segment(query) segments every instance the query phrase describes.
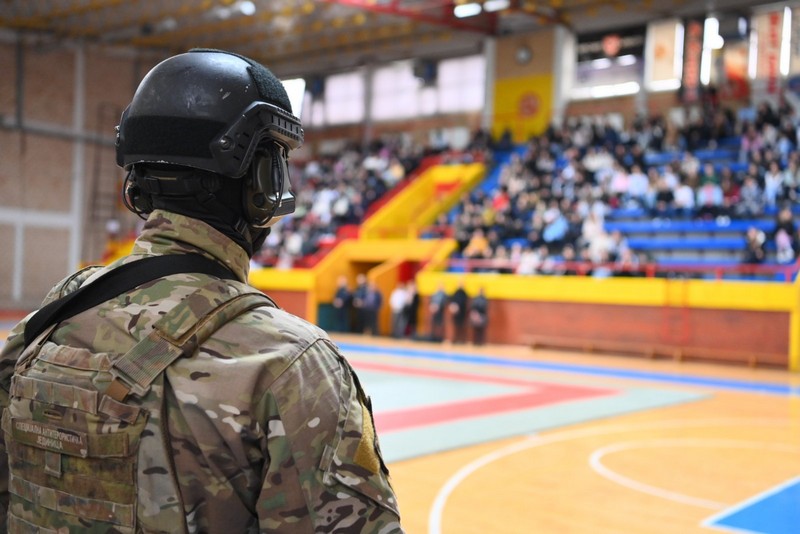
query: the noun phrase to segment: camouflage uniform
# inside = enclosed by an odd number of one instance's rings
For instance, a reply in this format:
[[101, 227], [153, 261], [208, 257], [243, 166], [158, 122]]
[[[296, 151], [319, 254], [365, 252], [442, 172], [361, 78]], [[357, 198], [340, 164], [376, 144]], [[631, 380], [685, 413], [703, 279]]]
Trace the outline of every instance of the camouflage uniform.
[[[166, 370], [163, 381], [164, 417], [188, 532], [402, 532], [396, 500], [377, 444], [369, 403], [348, 363], [322, 330], [281, 310], [265, 307], [246, 312], [218, 329], [192, 357], [179, 359]], [[55, 344], [89, 348], [94, 353], [123, 354], [144, 337], [163, 313], [211, 280], [206, 274], [178, 274], [151, 282], [63, 322], [49, 338]], [[127, 262], [151, 255], [198, 253], [219, 260], [245, 282], [249, 263], [246, 253], [232, 241], [203, 222], [157, 209], [152, 213]], [[13, 367], [22, 349], [24, 321], [15, 327], [0, 357], [0, 404], [7, 407]], [[0, 454], [0, 509], [4, 526], [8, 503], [8, 460], [3, 442]], [[86, 270], [60, 283], [47, 297], [46, 302], [72, 291], [96, 274]], [[137, 516], [160, 513], [159, 506], [140, 491], [137, 497]], [[137, 480], [154, 475], [140, 456]]]

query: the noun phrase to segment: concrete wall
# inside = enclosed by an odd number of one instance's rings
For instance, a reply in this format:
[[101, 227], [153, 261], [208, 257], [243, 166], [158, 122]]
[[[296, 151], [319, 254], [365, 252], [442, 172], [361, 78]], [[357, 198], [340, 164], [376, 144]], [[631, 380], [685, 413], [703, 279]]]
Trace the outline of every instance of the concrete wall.
[[123, 231], [134, 229], [137, 220], [120, 206], [119, 197], [123, 176], [116, 164], [113, 146], [114, 129], [141, 76], [155, 62], [154, 58], [143, 59], [130, 54], [105, 50], [91, 45], [54, 43], [24, 39], [13, 33], [2, 33], [0, 39], [0, 166], [0, 307], [24, 310], [37, 305], [52, 285], [78, 267], [82, 261], [98, 258], [102, 255], [108, 220], [117, 219]]

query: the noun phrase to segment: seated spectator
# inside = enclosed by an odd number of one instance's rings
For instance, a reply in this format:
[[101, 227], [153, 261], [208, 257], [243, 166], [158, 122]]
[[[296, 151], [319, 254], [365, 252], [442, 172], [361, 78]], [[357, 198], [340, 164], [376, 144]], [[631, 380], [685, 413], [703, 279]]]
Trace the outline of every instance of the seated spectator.
[[[800, 163], [797, 158], [791, 158], [783, 172], [783, 200], [791, 202], [798, 202], [798, 194], [800, 187]], [[797, 152], [793, 152], [792, 155], [797, 155]]]
[[687, 218], [693, 216], [695, 205], [695, 192], [685, 179], [683, 179], [674, 194], [674, 203], [677, 214]]
[[464, 258], [475, 259], [480, 259], [485, 256], [486, 252], [490, 250], [488, 239], [486, 237], [482, 228], [476, 228], [463, 251]]
[[536, 274], [539, 264], [539, 255], [530, 247], [525, 247], [522, 252], [519, 262], [516, 269], [516, 274], [521, 275], [531, 275]]
[[657, 183], [651, 212], [654, 217], [661, 218], [669, 218], [673, 216], [675, 212], [675, 195], [673, 191], [670, 187], [665, 177], [659, 177]]
[[547, 211], [544, 217], [545, 223], [545, 227], [542, 233], [542, 237], [545, 243], [554, 249], [560, 249], [563, 245], [564, 239], [569, 228], [567, 219], [559, 208], [555, 207]]
[[752, 153], [760, 151], [763, 145], [763, 141], [760, 133], [753, 124], [747, 124], [743, 134], [741, 137], [740, 154], [739, 159], [742, 162], [746, 162]]
[[784, 229], [779, 229], [776, 233], [775, 237], [776, 253], [776, 261], [781, 264], [786, 264], [793, 263], [796, 257], [795, 248], [793, 245], [792, 234], [787, 233]]
[[610, 261], [616, 261], [630, 251], [629, 250], [628, 242], [620, 230], [615, 230], [610, 233], [608, 244], [608, 255]]
[[553, 274], [555, 270], [555, 263], [554, 259], [551, 255], [547, 246], [543, 245], [539, 247], [537, 254], [538, 258], [537, 272], [540, 274], [547, 274], [545, 275]]
[[773, 208], [777, 203], [779, 199], [783, 198], [783, 187], [784, 175], [780, 167], [778, 162], [773, 160], [769, 164], [768, 169], [764, 174], [764, 200], [766, 205]]
[[758, 185], [757, 180], [754, 176], [749, 174], [745, 177], [744, 182], [740, 190], [740, 201], [735, 210], [738, 216], [744, 218], [751, 218], [760, 216], [763, 211], [763, 199], [761, 191]]
[[512, 274], [514, 271], [513, 264], [510, 257], [508, 249], [504, 246], [500, 245], [496, 249], [492, 257], [491, 252], [488, 258], [491, 262], [490, 267], [485, 270], [485, 272], [491, 272], [501, 274]]
[[764, 247], [765, 236], [761, 231], [754, 227], [750, 227], [747, 231], [746, 238], [746, 245], [743, 263], [748, 264], [760, 264], [764, 262], [766, 258]]
[[604, 233], [603, 220], [594, 212], [590, 212], [587, 218], [583, 221], [581, 238], [583, 244], [588, 246], [600, 236]]
[[696, 195], [697, 215], [701, 218], [716, 218], [720, 213], [720, 209], [723, 204], [723, 193], [721, 187], [711, 178], [705, 177], [702, 186], [698, 189]]
[[728, 170], [728, 172], [723, 172], [721, 178], [720, 187], [723, 194], [723, 202], [719, 212], [726, 217], [734, 216], [736, 207], [740, 201], [740, 188]]
[[614, 276], [621, 277], [632, 277], [641, 276], [641, 273], [639, 269], [639, 257], [626, 247], [618, 256], [615, 261], [614, 272]]
[[564, 246], [561, 256], [562, 261], [557, 263], [554, 268], [553, 274], [564, 275], [574, 275], [578, 274], [574, 264], [577, 260], [575, 250], [573, 246], [568, 244]]
[[649, 180], [646, 174], [643, 173], [639, 165], [632, 165], [628, 178], [628, 188], [626, 198], [627, 202], [633, 202], [635, 207], [639, 207], [643, 208], [647, 206], [646, 200], [649, 187]]

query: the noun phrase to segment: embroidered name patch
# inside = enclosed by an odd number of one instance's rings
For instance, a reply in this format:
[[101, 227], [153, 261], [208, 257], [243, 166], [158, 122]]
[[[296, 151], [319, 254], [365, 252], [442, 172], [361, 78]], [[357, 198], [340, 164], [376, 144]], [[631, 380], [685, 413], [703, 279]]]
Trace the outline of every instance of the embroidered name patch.
[[15, 440], [42, 449], [74, 456], [86, 457], [88, 453], [87, 434], [30, 420], [14, 419], [12, 423], [12, 435]]

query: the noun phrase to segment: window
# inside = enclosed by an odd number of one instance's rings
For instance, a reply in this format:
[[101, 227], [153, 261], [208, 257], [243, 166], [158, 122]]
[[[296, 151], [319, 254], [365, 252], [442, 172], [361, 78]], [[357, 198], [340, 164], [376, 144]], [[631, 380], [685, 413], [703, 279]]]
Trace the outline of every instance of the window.
[[400, 61], [389, 65], [376, 69], [373, 76], [372, 114], [372, 118], [377, 121], [412, 118], [419, 115], [420, 81], [414, 76], [412, 61]]
[[365, 115], [364, 102], [365, 97], [364, 86], [364, 77], [362, 69], [349, 73], [327, 76], [324, 99], [324, 107], [325, 123], [330, 124], [342, 124], [359, 122], [363, 120]]
[[439, 112], [448, 113], [481, 110], [485, 105], [485, 58], [479, 55], [465, 57], [440, 61], [438, 69], [438, 102]]

